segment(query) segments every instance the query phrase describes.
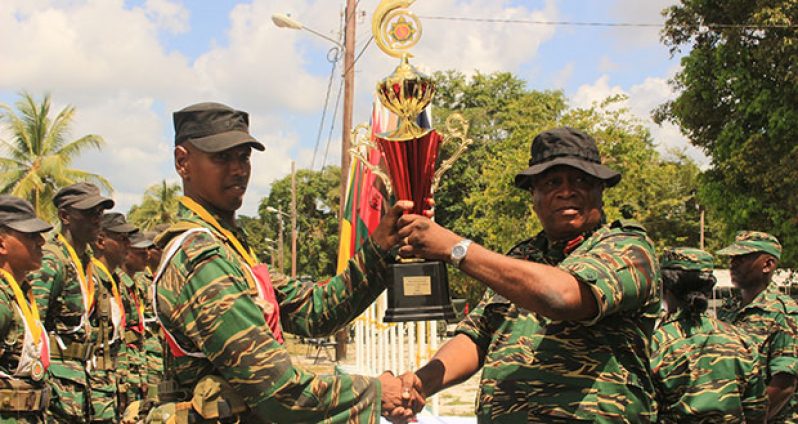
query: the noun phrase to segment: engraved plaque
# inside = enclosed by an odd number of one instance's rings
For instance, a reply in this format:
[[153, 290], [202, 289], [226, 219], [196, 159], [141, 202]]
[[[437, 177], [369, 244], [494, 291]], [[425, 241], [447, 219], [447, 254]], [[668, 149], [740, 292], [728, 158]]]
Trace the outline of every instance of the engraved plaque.
[[431, 283], [431, 276], [408, 276], [403, 278], [403, 291], [405, 296], [428, 296], [432, 294]]

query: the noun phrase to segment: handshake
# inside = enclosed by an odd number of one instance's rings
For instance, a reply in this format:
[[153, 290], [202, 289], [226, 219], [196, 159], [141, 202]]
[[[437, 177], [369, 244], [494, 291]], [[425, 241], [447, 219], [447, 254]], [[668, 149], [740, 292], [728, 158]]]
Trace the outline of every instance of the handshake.
[[378, 378], [381, 383], [382, 390], [381, 409], [383, 417], [395, 424], [403, 424], [415, 420], [415, 415], [422, 410], [425, 404], [425, 395], [423, 391], [422, 383], [418, 376], [411, 371], [397, 377], [391, 371], [386, 371]]

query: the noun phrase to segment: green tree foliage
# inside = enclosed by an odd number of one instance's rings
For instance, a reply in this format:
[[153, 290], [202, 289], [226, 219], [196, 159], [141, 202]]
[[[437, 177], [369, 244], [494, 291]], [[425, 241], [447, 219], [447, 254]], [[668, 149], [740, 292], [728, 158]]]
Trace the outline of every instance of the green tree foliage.
[[[338, 249], [338, 219], [340, 167], [329, 166], [320, 171], [302, 170], [296, 171], [298, 236], [297, 243], [297, 268], [298, 276], [309, 276], [317, 280], [335, 275]], [[252, 247], [263, 261], [270, 262], [271, 251], [265, 239], [278, 240], [279, 220], [282, 216], [284, 227], [284, 237], [285, 273], [290, 273], [291, 265], [290, 259], [291, 245], [290, 217], [267, 211], [271, 207], [289, 215], [291, 208], [291, 176], [289, 175], [272, 183], [270, 195], [260, 202], [258, 217], [241, 217], [240, 222], [247, 232]], [[278, 246], [274, 246], [274, 255]]]
[[[516, 243], [535, 235], [542, 228], [532, 210], [530, 194], [513, 186], [514, 175], [528, 166], [530, 141], [541, 131], [565, 125], [583, 130], [596, 137], [604, 162], [623, 173], [621, 184], [605, 192], [605, 210], [609, 220], [621, 218], [624, 213], [647, 227], [660, 248], [669, 245], [698, 245], [698, 216], [694, 196], [699, 170], [691, 160], [677, 153], [666, 159], [655, 150], [649, 131], [625, 109], [620, 106], [625, 99], [618, 95], [588, 109], [569, 109], [562, 92], [527, 90], [522, 82], [510, 74], [477, 75], [469, 80], [459, 73], [436, 74], [440, 98], [435, 111], [437, 123], [454, 111], [462, 112], [471, 121], [473, 144], [468, 154], [450, 170], [436, 195], [436, 219], [443, 225], [496, 251], [507, 251]], [[454, 297], [465, 297], [473, 304], [484, 290], [484, 286], [453, 270], [449, 275]]]
[[742, 0], [684, 0], [665, 10], [667, 20], [662, 39], [674, 54], [689, 46], [689, 52], [682, 60], [682, 69], [671, 82], [679, 97], [656, 110], [655, 118], [676, 123], [695, 145], [703, 149], [711, 158], [711, 168], [704, 176], [700, 195], [707, 207], [726, 223], [720, 236], [728, 243], [737, 229], [754, 229], [771, 232], [780, 238], [785, 247], [783, 266], [795, 267], [798, 262], [798, 155], [795, 137], [798, 132], [798, 64], [798, 0], [777, 0], [766, 2], [754, 2]]
[[162, 182], [148, 187], [143, 196], [141, 203], [132, 206], [128, 213], [128, 221], [142, 230], [149, 230], [160, 224], [169, 224], [174, 222], [177, 215], [179, 200], [182, 190], [179, 183], [168, 184], [164, 179]]
[[69, 129], [77, 110], [72, 106], [67, 106], [51, 118], [51, 98], [46, 94], [39, 103], [29, 93], [23, 92], [15, 105], [16, 111], [6, 105], [0, 105], [0, 117], [11, 135], [11, 140], [0, 140], [5, 151], [5, 156], [0, 157], [0, 192], [10, 194], [27, 199], [31, 202], [39, 216], [52, 222], [56, 221], [56, 212], [52, 202], [52, 196], [61, 188], [85, 180], [96, 184], [108, 191], [112, 190], [110, 183], [101, 176], [71, 167], [72, 162], [84, 151], [91, 148], [100, 149], [105, 141], [98, 135], [86, 135], [69, 142]]

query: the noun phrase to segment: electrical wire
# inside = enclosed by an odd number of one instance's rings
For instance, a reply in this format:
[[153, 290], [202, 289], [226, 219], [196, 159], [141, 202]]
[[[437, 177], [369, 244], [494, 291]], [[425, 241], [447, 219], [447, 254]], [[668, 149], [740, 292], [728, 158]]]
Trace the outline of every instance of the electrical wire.
[[[329, 50], [327, 59], [331, 62], [331, 69], [326, 92], [322, 115], [320, 121], [313, 153], [310, 169], [314, 169], [316, 157], [320, 143], [328, 106], [332, 85], [334, 79], [338, 61], [340, 60], [340, 50], [336, 47]], [[333, 57], [330, 57], [330, 53], [332, 53]]]
[[[665, 27], [665, 23], [646, 23], [624, 22], [590, 22], [568, 21], [546, 21], [536, 20], [469, 17], [433, 16], [418, 16], [419, 18], [429, 20], [469, 22], [492, 23], [517, 24], [545, 25], [550, 26], [572, 26], [595, 27], [632, 27], [655, 28], [661, 28]], [[701, 24], [705, 27], [722, 29], [729, 28], [752, 29], [791, 29], [798, 28], [797, 24], [778, 24], [770, 25], [748, 24]]]
[[[331, 118], [331, 123], [324, 155], [321, 166], [322, 170], [326, 165], [329, 148], [335, 126], [336, 119], [338, 110], [339, 110], [341, 97], [343, 86], [343, 79], [341, 79], [341, 83], [339, 86], [338, 92], [332, 119]], [[342, 170], [342, 173], [347, 171]]]

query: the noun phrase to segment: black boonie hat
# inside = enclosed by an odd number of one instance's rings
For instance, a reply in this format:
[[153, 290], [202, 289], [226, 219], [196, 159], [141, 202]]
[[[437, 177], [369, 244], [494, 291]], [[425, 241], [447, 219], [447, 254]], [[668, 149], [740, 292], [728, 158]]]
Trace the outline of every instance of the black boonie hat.
[[23, 233], [39, 233], [49, 231], [54, 227], [46, 222], [37, 218], [32, 205], [26, 200], [10, 195], [0, 195], [0, 226], [4, 226]]
[[71, 207], [81, 210], [86, 210], [94, 208], [98, 205], [102, 205], [104, 209], [109, 209], [114, 207], [115, 203], [112, 199], [102, 196], [98, 187], [88, 182], [80, 182], [63, 188], [59, 190], [53, 198], [53, 202], [56, 208], [60, 209], [64, 207]]
[[596, 143], [592, 137], [578, 130], [568, 127], [563, 127], [542, 132], [535, 137], [531, 145], [531, 157], [528, 168], [515, 176], [515, 185], [520, 188], [527, 189], [531, 186], [534, 177], [555, 166], [562, 165], [573, 167], [604, 181], [607, 187], [611, 187], [617, 184], [621, 178], [621, 174], [602, 164]]
[[264, 146], [249, 134], [249, 115], [245, 112], [239, 111], [220, 103], [207, 102], [192, 105], [173, 113], [173, 117], [175, 132], [175, 147], [187, 141], [199, 149], [209, 153], [220, 152], [239, 145], [247, 144], [260, 151], [266, 150]]
[[108, 212], [103, 215], [101, 222], [101, 229], [105, 231], [130, 235], [139, 231], [135, 226], [134, 226], [126, 222], [125, 216], [123, 214], [116, 212]]

